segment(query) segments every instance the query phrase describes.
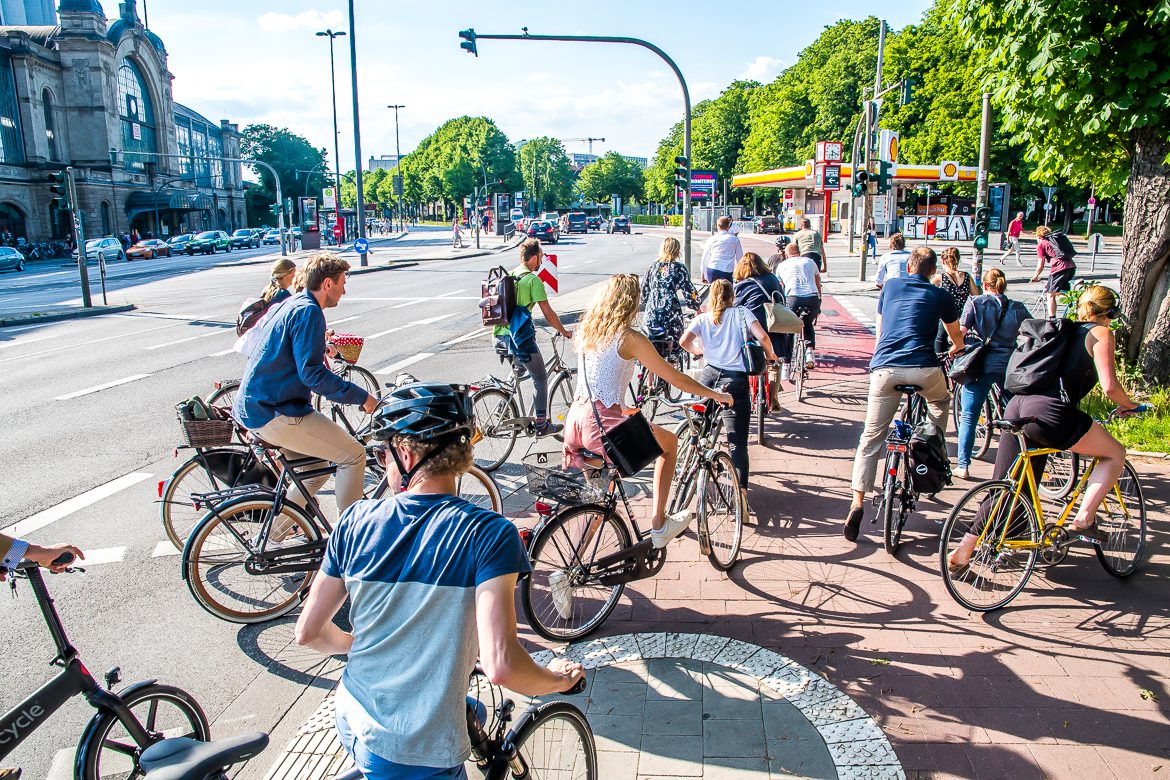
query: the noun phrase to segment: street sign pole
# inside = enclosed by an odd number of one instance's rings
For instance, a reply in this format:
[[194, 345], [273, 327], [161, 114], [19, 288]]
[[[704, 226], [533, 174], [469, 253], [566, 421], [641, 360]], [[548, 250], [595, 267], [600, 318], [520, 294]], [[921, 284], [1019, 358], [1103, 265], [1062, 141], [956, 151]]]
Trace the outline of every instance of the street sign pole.
[[81, 287], [83, 307], [88, 309], [93, 306], [89, 282], [88, 273], [84, 231], [81, 221], [73, 168], [68, 166], [65, 170], [66, 182], [70, 204], [72, 208], [71, 215], [74, 237], [78, 253], [78, 264]]
[[[991, 94], [985, 91], [982, 98], [982, 111], [981, 134], [977, 187], [976, 210], [986, 206], [988, 202], [990, 145], [991, 141]], [[983, 261], [984, 249], [977, 245], [974, 250], [973, 270], [977, 286], [982, 284]]]

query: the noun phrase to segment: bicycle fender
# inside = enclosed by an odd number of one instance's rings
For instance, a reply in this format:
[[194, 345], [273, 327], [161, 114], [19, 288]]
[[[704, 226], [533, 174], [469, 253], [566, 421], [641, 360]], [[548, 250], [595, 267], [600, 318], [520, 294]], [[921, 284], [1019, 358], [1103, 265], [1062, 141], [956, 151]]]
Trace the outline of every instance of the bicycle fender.
[[[88, 722], [78, 742], [78, 747], [75, 755], [74, 778], [82, 778], [89, 749], [96, 747], [94, 744], [96, 732], [104, 718], [115, 715], [112, 710], [101, 709], [100, 706]], [[122, 688], [116, 695], [123, 698], [139, 690], [157, 684], [157, 679], [146, 679]], [[104, 690], [100, 692], [109, 695]]]
[[188, 563], [191, 544], [200, 529], [220, 512], [227, 510], [242, 500], [254, 500], [259, 494], [271, 500], [272, 492], [262, 493], [257, 490], [257, 494], [244, 495], [226, 502], [218, 507], [214, 507], [201, 518], [192, 529], [188, 536], [181, 554], [181, 563], [180, 568], [181, 578], [184, 583], [189, 581], [190, 568]]

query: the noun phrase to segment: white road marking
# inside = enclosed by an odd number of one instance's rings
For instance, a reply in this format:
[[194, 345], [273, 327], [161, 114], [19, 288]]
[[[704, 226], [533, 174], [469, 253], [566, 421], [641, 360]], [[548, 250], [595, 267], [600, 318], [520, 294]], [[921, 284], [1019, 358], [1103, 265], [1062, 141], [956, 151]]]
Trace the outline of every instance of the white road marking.
[[150, 472], [132, 472], [90, 490], [31, 516], [5, 529], [7, 535], [19, 538], [42, 528], [58, 520], [153, 476]]
[[83, 550], [84, 558], [79, 564], [84, 567], [119, 562], [124, 560], [127, 548], [124, 545], [119, 547], [105, 548], [93, 550]]
[[213, 322], [218, 321], [215, 315], [174, 315], [146, 312], [134, 312], [114, 314], [109, 316], [115, 316], [135, 318], [145, 318], [175, 320], [191, 322], [199, 321], [202, 322]]
[[41, 341], [62, 336], [65, 334], [57, 333], [27, 338], [6, 343], [0, 344], [0, 349], [4, 349], [12, 347]]
[[378, 374], [392, 374], [403, 369], [422, 361], [434, 355], [434, 353], [426, 352], [422, 352], [389, 365], [375, 371]]
[[465, 292], [462, 290], [454, 290], [438, 296], [427, 296], [410, 299], [403, 303], [389, 308], [394, 309], [404, 308], [421, 302], [443, 300], [480, 300], [477, 298], [470, 298], [462, 296], [457, 297], [459, 293]]
[[443, 346], [453, 345], [467, 341], [468, 341], [474, 338], [490, 334], [492, 331], [490, 328], [482, 327], [468, 333], [445, 342], [443, 342]]
[[[164, 329], [174, 327], [173, 325], [163, 325], [154, 328], [150, 328], [143, 330], [127, 334], [120, 334], [67, 345], [40, 350], [35, 353], [36, 358], [51, 353], [76, 347], [87, 346], [93, 344], [116, 339], [127, 339], [130, 337]], [[21, 355], [0, 359], [0, 363], [9, 362], [15, 360], [22, 360], [30, 356], [26, 355]], [[119, 316], [117, 315], [101, 315], [104, 316]]]
[[133, 375], [71, 393], [56, 397], [54, 400], [69, 400], [93, 393], [149, 377], [151, 374], [146, 373]]
[[189, 342], [208, 337], [220, 335], [227, 332], [226, 327], [225, 329], [183, 338], [169, 342], [157, 344], [142, 348], [148, 351], [160, 349]]
[[152, 553], [153, 558], [169, 556], [176, 556], [181, 554], [180, 550], [176, 549], [170, 540], [164, 540], [157, 543]]
[[235, 353], [235, 348], [228, 348], [228, 349], [213, 353], [212, 353], [207, 357], [220, 357], [228, 355]]
[[420, 326], [432, 324], [451, 317], [457, 316], [460, 312], [455, 312], [412, 322], [402, 326], [395, 327], [364, 337], [367, 341], [416, 326]]
[[327, 324], [331, 326], [358, 319], [361, 315], [353, 315], [348, 317], [335, 320]]
[[856, 305], [841, 297], [834, 296], [835, 300], [866, 328], [871, 332], [875, 332], [875, 323], [874, 319], [862, 312]]
[[[366, 297], [365, 297], [346, 296], [345, 300], [348, 302], [358, 301], [367, 302], [379, 302], [402, 301], [414, 302], [422, 300], [431, 300], [427, 297], [409, 296]], [[447, 295], [442, 299], [447, 300], [480, 300], [480, 296], [461, 296]]]

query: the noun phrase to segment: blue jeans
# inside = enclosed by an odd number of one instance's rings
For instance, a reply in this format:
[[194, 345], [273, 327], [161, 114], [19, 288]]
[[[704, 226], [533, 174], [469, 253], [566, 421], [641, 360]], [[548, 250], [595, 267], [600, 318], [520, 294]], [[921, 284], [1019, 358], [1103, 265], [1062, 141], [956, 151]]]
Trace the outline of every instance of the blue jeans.
[[[338, 717], [335, 723], [340, 741], [353, 760], [365, 780], [468, 780], [464, 765], [446, 768], [441, 768], [400, 764], [383, 758], [368, 750], [352, 731], [344, 717]], [[475, 707], [478, 721], [482, 725], [486, 723], [487, 713], [483, 704], [468, 696], [467, 703]]]
[[728, 271], [723, 271], [711, 268], [707, 268], [704, 275], [705, 281], [712, 283], [720, 279], [724, 279], [730, 283], [734, 284], [733, 277], [733, 273]]
[[989, 395], [993, 386], [998, 386], [1003, 394], [1005, 374], [1001, 372], [985, 372], [977, 381], [961, 386], [960, 393], [960, 411], [957, 453], [957, 463], [960, 468], [969, 468], [974, 445], [976, 426], [981, 410]]

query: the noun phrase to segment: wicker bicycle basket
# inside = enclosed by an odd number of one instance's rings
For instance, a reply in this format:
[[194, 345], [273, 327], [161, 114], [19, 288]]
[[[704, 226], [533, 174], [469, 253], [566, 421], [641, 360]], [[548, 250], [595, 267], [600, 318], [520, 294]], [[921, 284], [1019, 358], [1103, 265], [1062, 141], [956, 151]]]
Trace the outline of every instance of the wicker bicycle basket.
[[539, 462], [540, 455], [533, 455], [524, 459], [523, 463], [526, 473], [528, 490], [532, 496], [548, 498], [564, 504], [577, 505], [601, 502], [605, 500], [607, 494], [606, 481], [603, 476], [595, 476], [591, 473], [575, 469], [554, 468]]
[[187, 446], [203, 448], [226, 446], [231, 442], [234, 431], [234, 426], [232, 420], [187, 420], [180, 417], [179, 420], [183, 438]]
[[330, 342], [337, 350], [341, 357], [350, 363], [357, 363], [364, 345], [364, 338], [353, 334], [343, 333], [336, 333], [331, 337]]

